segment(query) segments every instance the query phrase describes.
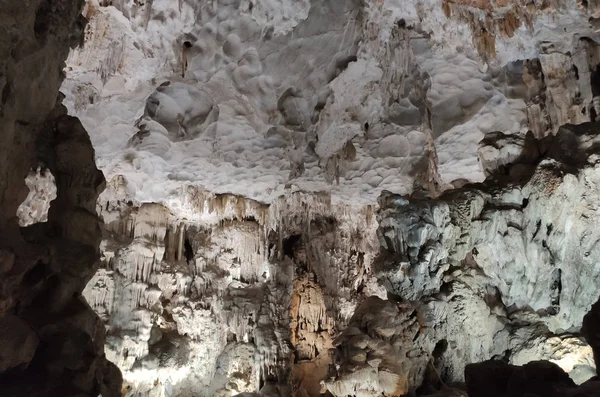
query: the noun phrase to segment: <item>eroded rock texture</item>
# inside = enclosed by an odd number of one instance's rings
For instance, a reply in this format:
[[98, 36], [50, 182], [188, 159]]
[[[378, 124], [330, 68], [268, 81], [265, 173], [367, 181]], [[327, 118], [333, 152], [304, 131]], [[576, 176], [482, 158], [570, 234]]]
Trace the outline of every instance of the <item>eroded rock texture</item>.
[[[594, 177], [597, 173], [594, 153], [598, 127], [594, 124], [561, 127], [557, 135], [538, 142], [530, 138], [520, 142], [521, 152], [509, 166], [499, 166], [483, 184], [471, 185], [444, 194], [436, 200], [388, 195], [382, 196], [379, 233], [383, 249], [381, 260], [373, 269], [389, 291], [399, 296], [426, 302], [424, 318], [434, 319], [425, 332], [436, 338], [446, 335], [448, 347], [470, 340], [458, 351], [446, 350], [442, 372], [465, 368], [466, 362], [456, 362], [466, 351], [472, 363], [495, 356], [514, 364], [524, 364], [531, 360], [544, 358], [562, 366], [559, 372], [573, 387], [572, 379], [580, 383], [593, 375], [594, 365], [590, 354], [592, 349], [580, 338], [567, 335], [565, 331], [578, 331], [585, 314], [598, 297], [596, 263], [588, 262], [595, 239], [591, 234], [593, 226], [580, 223], [594, 216], [597, 207]], [[469, 390], [469, 396], [497, 392], [501, 395], [522, 395], [528, 392], [490, 387], [489, 379], [500, 375], [475, 374], [470, 383], [480, 382], [482, 391]], [[597, 346], [595, 310], [586, 316], [583, 334], [592, 346]], [[541, 380], [528, 391], [544, 395], [571, 395], [564, 391], [549, 394], [542, 389], [549, 386]], [[449, 317], [442, 317], [434, 312], [429, 317], [427, 309], [442, 309]], [[505, 138], [495, 134], [487, 138], [488, 145], [496, 136], [496, 144]], [[463, 379], [458, 371], [448, 379]], [[565, 206], [560, 203], [577, 201], [579, 205]], [[543, 224], [544, 219], [552, 220], [551, 226]], [[507, 381], [497, 380], [504, 388]]]
[[[549, 360], [563, 370], [558, 376], [570, 390], [594, 376], [595, 326], [586, 325], [579, 335], [584, 316], [598, 297], [597, 209], [599, 204], [596, 130], [599, 88], [598, 5], [592, 1], [305, 0], [301, 1], [92, 1], [83, 10], [89, 22], [84, 46], [70, 53], [63, 90], [69, 112], [80, 117], [96, 149], [98, 165], [107, 175], [107, 187], [95, 207], [106, 225], [101, 239], [102, 264], [83, 294], [105, 323], [107, 356], [124, 372], [126, 396], [227, 396], [244, 393], [272, 396], [337, 396], [463, 395], [466, 364], [501, 359], [522, 381], [537, 364], [514, 369], [531, 361]], [[37, 217], [31, 198], [22, 212]], [[547, 392], [515, 388], [515, 393]], [[553, 375], [557, 367], [539, 364]]]
[[[119, 396], [121, 377], [118, 369], [104, 357], [104, 325], [80, 294], [96, 270], [101, 233], [94, 203], [104, 185], [104, 177], [94, 164], [94, 152], [86, 131], [76, 118], [68, 116], [58, 89], [64, 77], [63, 68], [70, 47], [81, 43], [85, 21], [80, 13], [83, 2], [41, 1], [1, 1], [0, 6], [0, 146], [2, 153], [0, 157], [0, 396]], [[26, 180], [27, 174], [50, 171], [55, 178], [56, 192], [36, 198], [35, 194], [25, 202], [29, 208], [22, 211], [26, 226], [20, 226], [16, 211], [28, 195]], [[48, 198], [54, 198], [48, 212]], [[36, 185], [29, 177], [28, 184]]]
[[[181, 219], [163, 205], [100, 200], [98, 205], [107, 224], [103, 245], [103, 265], [83, 293], [94, 309], [106, 321], [108, 357], [124, 371], [127, 395], [225, 395], [262, 390], [261, 394], [316, 396], [323, 394], [369, 396], [418, 394], [460, 395], [464, 381], [489, 387], [488, 374], [476, 372], [475, 381], [465, 378], [465, 365], [494, 358], [521, 378], [539, 370], [529, 361], [550, 360], [543, 366], [567, 379], [554, 395], [593, 395], [594, 384], [587, 381], [596, 373], [593, 352], [597, 347], [596, 312], [584, 316], [598, 296], [594, 228], [597, 204], [596, 123], [562, 127], [557, 134], [538, 141], [531, 136], [510, 140], [500, 134], [490, 134], [481, 144], [505, 154], [504, 145], [517, 146], [510, 160], [497, 159], [486, 168], [489, 176], [483, 184], [470, 184], [435, 197], [382, 194], [376, 211], [351, 213], [347, 206], [331, 204], [329, 196], [291, 195], [267, 205], [238, 196], [207, 194], [188, 188], [184, 205], [195, 208], [196, 219]], [[536, 381], [520, 380], [515, 390], [498, 388], [498, 395], [522, 395], [528, 391], [542, 393], [552, 375]], [[582, 324], [587, 341], [576, 334]], [[527, 363], [522, 374], [513, 368]], [[532, 383], [533, 390], [518, 389]], [[579, 203], [565, 208], [564, 202]]]
[[118, 201], [101, 203], [107, 227], [103, 267], [89, 283], [84, 296], [107, 323], [107, 350], [109, 358], [123, 369], [132, 395], [160, 395], [167, 392], [173, 395], [229, 395], [235, 392], [256, 391], [273, 382], [283, 388], [282, 395], [289, 395], [296, 387], [317, 396], [333, 359], [332, 350], [336, 323], [348, 320], [363, 292], [386, 294], [376, 284], [370, 273], [370, 254], [376, 247], [366, 233], [374, 226], [370, 217], [360, 213], [343, 215], [327, 196], [319, 197], [299, 195], [280, 200], [270, 206], [233, 195], [205, 195], [189, 191], [188, 200], [204, 218], [200, 223], [179, 219], [163, 206], [145, 203], [136, 208]]

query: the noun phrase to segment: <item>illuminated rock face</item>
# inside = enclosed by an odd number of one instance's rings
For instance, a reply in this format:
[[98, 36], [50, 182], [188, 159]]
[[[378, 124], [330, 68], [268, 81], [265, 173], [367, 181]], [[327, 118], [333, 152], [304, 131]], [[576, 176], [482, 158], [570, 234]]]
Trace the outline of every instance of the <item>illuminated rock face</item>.
[[89, 1], [83, 12], [89, 20], [84, 47], [71, 51], [62, 88], [68, 109], [88, 131], [107, 184], [95, 207], [105, 223], [101, 247], [102, 263], [83, 295], [105, 323], [107, 356], [123, 371], [126, 396], [228, 396], [240, 393], [271, 395], [397, 396], [406, 394], [461, 393], [443, 388], [465, 380], [465, 365], [494, 358], [519, 366], [533, 360], [550, 359], [580, 384], [595, 372], [591, 346], [575, 335], [598, 292], [597, 211], [595, 135], [600, 89], [597, 67], [600, 63], [594, 1], [440, 1], [436, 0], [254, 1]]

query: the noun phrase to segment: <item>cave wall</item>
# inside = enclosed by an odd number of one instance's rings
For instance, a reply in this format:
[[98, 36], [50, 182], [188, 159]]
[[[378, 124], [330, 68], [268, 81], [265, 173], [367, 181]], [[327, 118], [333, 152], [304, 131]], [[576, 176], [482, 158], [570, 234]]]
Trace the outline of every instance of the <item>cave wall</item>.
[[[162, 393], [228, 396], [242, 391], [267, 396], [386, 395], [464, 395], [464, 381], [475, 396], [493, 392], [496, 372], [486, 372], [489, 365], [503, 367], [516, 382], [507, 393], [500, 379], [497, 394], [511, 396], [532, 381], [529, 391], [546, 390], [545, 378], [525, 380], [538, 370], [564, 380], [553, 395], [565, 396], [580, 392], [594, 397], [597, 347], [597, 307], [583, 319], [598, 298], [596, 261], [597, 181], [600, 175], [595, 156], [598, 124], [562, 126], [557, 134], [543, 139], [510, 137], [498, 133], [487, 135], [480, 146], [510, 156], [488, 162], [486, 182], [450, 190], [433, 199], [418, 192], [406, 196], [384, 193], [373, 211], [354, 212], [346, 206], [331, 203], [331, 197], [297, 193], [267, 205], [239, 196], [214, 194], [191, 189], [186, 192], [185, 205], [195, 208], [196, 220], [180, 218], [163, 204], [140, 204], [104, 195], [97, 205], [107, 224], [102, 244], [103, 262], [83, 293], [107, 326], [107, 354], [123, 370], [128, 396], [154, 396]], [[519, 155], [511, 158], [510, 144], [518, 148]], [[121, 192], [124, 186], [111, 186]]]
[[[429, 394], [445, 383], [465, 381], [465, 364], [496, 358], [517, 366], [532, 360], [549, 359], [581, 384], [595, 372], [592, 349], [576, 332], [596, 295], [596, 164], [557, 156], [545, 158], [572, 168], [538, 164], [546, 150], [581, 154], [581, 159], [593, 159], [593, 152], [578, 152], [578, 145], [593, 145], [592, 133], [574, 139], [563, 125], [593, 122], [598, 114], [596, 5], [572, 0], [522, 1], [246, 1], [88, 1], [83, 12], [90, 19], [84, 47], [70, 53], [63, 90], [67, 107], [88, 129], [108, 185], [95, 207], [107, 226], [101, 242], [102, 264], [83, 294], [107, 326], [107, 356], [123, 370], [126, 396], [230, 395], [242, 392], [279, 396], [358, 395], [363, 396]], [[555, 206], [577, 201], [580, 205], [557, 213]], [[561, 147], [544, 138], [568, 138]]]
[[[0, 396], [118, 396], [120, 392], [120, 371], [104, 357], [104, 328], [98, 317], [81, 296], [81, 292], [95, 271], [99, 258], [100, 225], [95, 209], [95, 202], [104, 185], [104, 175], [95, 166], [93, 149], [86, 131], [76, 118], [68, 116], [58, 89], [65, 76], [63, 69], [70, 48], [81, 44], [86, 20], [81, 16], [82, 1], [3, 1], [0, 5], [0, 151], [0, 332]], [[24, 178], [38, 167], [50, 170], [55, 178], [57, 197], [51, 204], [47, 221], [20, 228], [16, 210], [29, 193]]]

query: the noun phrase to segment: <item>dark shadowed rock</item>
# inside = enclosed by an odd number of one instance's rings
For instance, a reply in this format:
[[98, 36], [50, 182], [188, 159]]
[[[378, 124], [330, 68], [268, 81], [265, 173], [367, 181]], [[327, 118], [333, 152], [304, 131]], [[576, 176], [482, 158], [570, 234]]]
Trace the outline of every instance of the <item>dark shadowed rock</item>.
[[[0, 0], [0, 140], [0, 397], [90, 396], [120, 397], [121, 377], [119, 370], [104, 357], [104, 325], [80, 295], [99, 262], [100, 223], [95, 210], [96, 199], [104, 187], [104, 176], [95, 166], [95, 155], [88, 135], [78, 119], [67, 116], [59, 89], [64, 77], [63, 67], [70, 48], [81, 44], [86, 21], [81, 14], [84, 1], [24, 1]], [[55, 178], [57, 196], [50, 206], [47, 222], [20, 227], [16, 216], [19, 205], [27, 195], [26, 175], [37, 168], [48, 169]]]

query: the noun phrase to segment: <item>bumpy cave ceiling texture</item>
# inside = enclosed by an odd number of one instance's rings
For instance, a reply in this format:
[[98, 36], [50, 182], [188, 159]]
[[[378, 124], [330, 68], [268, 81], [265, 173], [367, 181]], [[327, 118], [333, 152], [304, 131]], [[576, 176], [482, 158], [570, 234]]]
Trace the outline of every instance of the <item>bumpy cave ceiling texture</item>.
[[0, 0], [0, 397], [397, 397], [401, 396], [538, 397], [600, 397], [600, 123], [600, 0]]

